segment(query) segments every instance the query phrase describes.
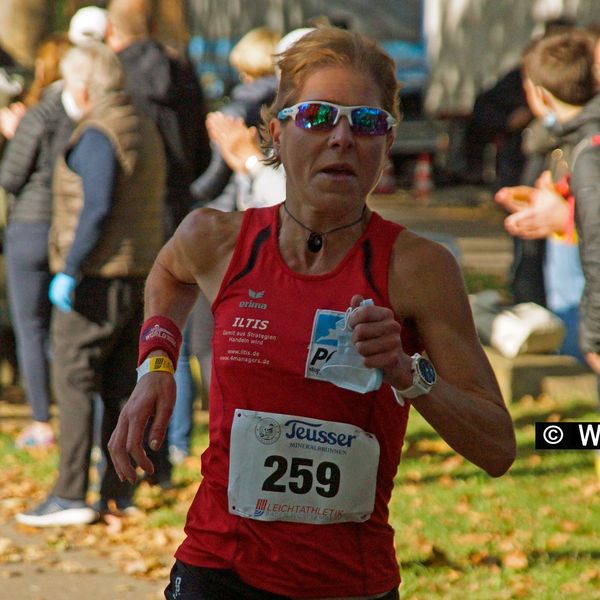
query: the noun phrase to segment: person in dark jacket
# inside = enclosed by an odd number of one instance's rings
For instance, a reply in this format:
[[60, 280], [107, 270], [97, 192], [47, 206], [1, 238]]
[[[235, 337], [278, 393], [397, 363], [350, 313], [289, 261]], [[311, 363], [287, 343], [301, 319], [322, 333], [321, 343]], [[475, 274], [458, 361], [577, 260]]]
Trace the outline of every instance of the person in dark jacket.
[[[280, 33], [267, 27], [260, 27], [250, 31], [242, 37], [232, 50], [229, 57], [230, 64], [239, 72], [241, 83], [233, 88], [231, 95], [231, 102], [222, 108], [221, 112], [236, 117], [242, 118], [247, 126], [257, 126], [260, 122], [260, 113], [262, 106], [270, 104], [275, 96], [277, 84], [274, 67], [274, 53], [281, 37]], [[197, 205], [205, 205], [223, 195], [213, 206], [223, 210], [234, 210], [236, 205], [235, 183], [231, 177], [233, 173], [221, 155], [217, 146], [213, 144], [211, 161], [209, 167], [193, 184], [191, 190]]]
[[[261, 108], [270, 104], [275, 97], [278, 83], [275, 74], [274, 55], [282, 34], [267, 27], [258, 27], [245, 34], [232, 49], [229, 58], [230, 64], [239, 72], [241, 83], [232, 89], [231, 102], [221, 109], [223, 113], [243, 119], [247, 126], [259, 125]], [[191, 189], [196, 206], [209, 206], [226, 212], [237, 209], [237, 200], [243, 193], [243, 183], [235, 177], [216, 144], [212, 144], [211, 161], [206, 171], [192, 184]], [[204, 298], [200, 298], [190, 317], [190, 324], [184, 329], [184, 358], [188, 342], [192, 352], [198, 357], [202, 370], [202, 384], [207, 397], [210, 384], [211, 339], [207, 332], [211, 330], [212, 318], [209, 305]], [[176, 404], [169, 432], [169, 442], [175, 451], [177, 447], [185, 452], [189, 446], [190, 428], [184, 425], [191, 422], [193, 407], [190, 394], [183, 395], [178, 392]], [[178, 378], [178, 390], [182, 389]]]
[[72, 129], [72, 123], [66, 114], [61, 102], [62, 83], [58, 81], [60, 60], [71, 45], [64, 36], [54, 35], [41, 44], [37, 52], [35, 77], [23, 105], [28, 107], [3, 155], [0, 165], [0, 185], [10, 196], [5, 246], [8, 297], [12, 324], [17, 342], [19, 368], [26, 396], [31, 406], [33, 421], [16, 438], [16, 447], [21, 448], [54, 444], [54, 435], [50, 422], [50, 391], [48, 358], [51, 305], [47, 295], [51, 276], [48, 264], [48, 233], [50, 228], [52, 200], [51, 184], [53, 167], [57, 156], [66, 145]]
[[207, 110], [202, 90], [193, 68], [188, 60], [151, 38], [152, 16], [152, 6], [148, 0], [111, 0], [108, 5], [108, 24], [106, 42], [121, 60], [126, 77], [126, 88], [136, 106], [142, 114], [152, 119], [157, 126], [165, 147], [167, 166], [165, 233], [169, 238], [191, 208], [192, 198], [189, 188], [191, 183], [206, 169], [210, 158], [210, 144], [205, 125]]
[[[152, 39], [153, 10], [150, 0], [111, 0], [108, 5], [108, 24], [106, 42], [119, 58], [126, 76], [126, 88], [138, 110], [156, 124], [165, 147], [167, 175], [165, 197], [164, 233], [166, 238], [170, 237], [192, 206], [191, 184], [206, 168], [210, 159], [210, 145], [205, 124], [207, 111], [202, 90], [191, 64], [184, 58]], [[171, 466], [168, 455], [168, 449], [165, 444], [157, 453], [147, 449], [157, 462], [157, 470], [149, 481], [166, 488], [171, 486]], [[181, 389], [191, 387], [191, 373], [185, 353], [178, 373], [188, 384], [182, 382]]]

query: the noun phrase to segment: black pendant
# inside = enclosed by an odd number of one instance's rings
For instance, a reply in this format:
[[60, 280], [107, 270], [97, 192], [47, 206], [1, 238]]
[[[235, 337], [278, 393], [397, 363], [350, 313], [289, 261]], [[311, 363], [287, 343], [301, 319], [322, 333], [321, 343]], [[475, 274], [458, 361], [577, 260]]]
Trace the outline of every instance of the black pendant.
[[309, 237], [307, 241], [307, 246], [310, 252], [316, 253], [321, 250], [323, 244], [323, 240], [322, 235], [316, 232], [311, 232]]

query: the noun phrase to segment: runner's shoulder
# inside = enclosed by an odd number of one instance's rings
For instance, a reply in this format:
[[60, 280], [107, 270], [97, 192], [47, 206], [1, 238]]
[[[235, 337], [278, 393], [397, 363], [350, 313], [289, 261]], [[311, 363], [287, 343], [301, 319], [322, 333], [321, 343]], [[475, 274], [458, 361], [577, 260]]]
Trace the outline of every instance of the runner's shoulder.
[[208, 208], [199, 208], [189, 213], [178, 228], [176, 234], [184, 245], [191, 245], [200, 250], [205, 248], [212, 251], [235, 245], [235, 241], [239, 233], [243, 218], [243, 212], [225, 212]]

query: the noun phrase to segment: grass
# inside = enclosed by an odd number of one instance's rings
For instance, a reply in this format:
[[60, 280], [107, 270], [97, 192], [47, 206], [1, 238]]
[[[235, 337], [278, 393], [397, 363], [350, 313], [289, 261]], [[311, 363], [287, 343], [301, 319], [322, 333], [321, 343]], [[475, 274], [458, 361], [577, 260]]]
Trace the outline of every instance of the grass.
[[[391, 521], [396, 531], [397, 555], [402, 564], [403, 583], [401, 588], [402, 600], [458, 599], [489, 600], [528, 598], [533, 600], [600, 599], [600, 545], [598, 534], [600, 519], [599, 485], [595, 478], [592, 453], [571, 451], [536, 452], [534, 448], [534, 422], [553, 419], [598, 420], [595, 400], [577, 398], [559, 404], [546, 396], [536, 400], [526, 398], [510, 407], [518, 438], [518, 458], [508, 474], [498, 480], [489, 477], [456, 455], [414, 410], [411, 415], [402, 461], [390, 507]], [[147, 486], [140, 486], [135, 498], [148, 515], [138, 536], [152, 536], [162, 531], [180, 531], [198, 482], [198, 457], [207, 442], [206, 413], [199, 413], [192, 443], [194, 458], [175, 469], [176, 492], [165, 494]], [[56, 451], [37, 456], [13, 450], [14, 431], [3, 428], [0, 438], [0, 460], [3, 466], [0, 498], [7, 498], [7, 481], [13, 488], [12, 495], [21, 494], [26, 498], [38, 497], [51, 485], [57, 462]]]
[[426, 422], [413, 412], [407, 438], [408, 446], [398, 475], [391, 507], [392, 522], [396, 530], [397, 553], [402, 562], [402, 598], [450, 599], [467, 597], [474, 600], [514, 598], [550, 599], [577, 598], [600, 598], [600, 547], [597, 530], [600, 519], [599, 487], [594, 474], [593, 457], [590, 452], [536, 452], [534, 448], [534, 422], [576, 413], [578, 420], [597, 420], [598, 415], [593, 401], [575, 399], [559, 406], [548, 397], [536, 401], [529, 399], [512, 407], [518, 442], [518, 458], [508, 474], [498, 479], [490, 478], [465, 461], [461, 460], [439, 440]]
[[474, 269], [463, 268], [463, 276], [468, 294], [474, 294], [484, 290], [493, 289], [504, 293], [508, 295], [508, 283], [505, 276], [487, 273]]

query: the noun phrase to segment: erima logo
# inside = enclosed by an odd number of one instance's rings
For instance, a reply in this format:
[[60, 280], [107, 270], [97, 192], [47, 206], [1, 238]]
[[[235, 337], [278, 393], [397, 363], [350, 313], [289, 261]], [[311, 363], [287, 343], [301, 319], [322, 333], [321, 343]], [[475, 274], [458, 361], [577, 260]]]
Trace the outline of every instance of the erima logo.
[[244, 308], [254, 308], [264, 310], [266, 310], [268, 306], [266, 303], [255, 301], [263, 298], [265, 294], [265, 290], [259, 291], [255, 291], [249, 288], [248, 292], [248, 296], [253, 299], [251, 300], [240, 301], [239, 307]]

